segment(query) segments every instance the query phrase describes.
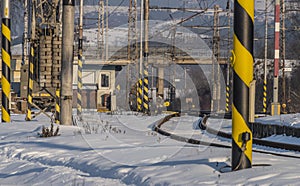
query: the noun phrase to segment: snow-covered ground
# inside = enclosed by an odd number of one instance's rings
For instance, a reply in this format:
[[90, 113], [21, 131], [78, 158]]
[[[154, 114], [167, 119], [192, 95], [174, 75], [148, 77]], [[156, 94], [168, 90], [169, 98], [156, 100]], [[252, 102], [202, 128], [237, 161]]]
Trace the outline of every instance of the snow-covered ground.
[[[83, 122], [78, 122], [78, 126], [60, 126], [60, 136], [45, 138], [38, 137], [37, 133], [42, 131], [42, 126], [50, 127], [50, 120], [42, 115], [30, 122], [24, 121], [25, 115], [12, 115], [12, 123], [0, 123], [0, 185], [112, 185], [298, 185], [300, 178], [299, 169], [300, 159], [280, 157], [272, 155], [253, 153], [253, 168], [234, 172], [230, 172], [228, 167], [231, 157], [231, 149], [191, 145], [175, 141], [152, 131], [152, 127], [163, 115], [149, 117], [127, 113], [112, 115], [93, 113], [83, 116]], [[179, 118], [174, 118], [165, 124], [162, 128], [181, 135], [218, 143], [230, 144], [230, 142], [216, 137], [195, 129], [195, 124], [199, 118], [188, 116], [183, 116]], [[230, 130], [230, 121], [217, 120], [220, 124], [216, 127], [226, 130]], [[259, 146], [254, 148], [285, 153], [281, 150], [275, 149], [267, 149]], [[272, 136], [274, 140], [285, 140], [289, 137], [281, 136]], [[293, 122], [300, 121], [299, 115], [291, 115]], [[284, 152], [290, 155], [300, 156], [300, 154], [295, 152]]]

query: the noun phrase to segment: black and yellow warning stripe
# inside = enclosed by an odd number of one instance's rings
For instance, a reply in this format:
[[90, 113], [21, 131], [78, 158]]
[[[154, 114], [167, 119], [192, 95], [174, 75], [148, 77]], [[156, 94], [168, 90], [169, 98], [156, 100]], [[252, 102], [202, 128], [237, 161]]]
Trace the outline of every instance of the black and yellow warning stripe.
[[55, 101], [56, 99], [55, 106], [55, 122], [56, 124], [60, 124], [60, 89], [58, 89], [56, 90], [56, 94]]
[[[247, 1], [243, 0], [234, 0], [234, 51], [235, 59], [233, 63], [233, 93], [232, 116], [232, 170], [237, 170], [246, 168], [250, 168], [252, 165], [252, 133], [250, 129], [248, 120], [249, 116], [249, 90], [250, 84], [253, 79], [253, 39], [254, 17], [254, 0]], [[250, 136], [246, 139], [243, 139], [244, 136]]]
[[266, 115], [267, 109], [267, 80], [264, 80], [263, 85], [263, 113], [265, 113]]
[[10, 122], [10, 112], [9, 108], [11, 83], [10, 76], [11, 66], [10, 68], [11, 60], [11, 49], [10, 51], [11, 45], [11, 36], [10, 23], [10, 19], [8, 18], [2, 18], [2, 51], [1, 49], [2, 55], [2, 82], [1, 80], [2, 86], [2, 122]]
[[225, 111], [228, 112], [229, 112], [230, 97], [230, 88], [228, 84], [226, 87], [226, 106]]
[[77, 93], [77, 114], [80, 118], [82, 114], [82, 70], [83, 66], [82, 59], [82, 50], [80, 50], [78, 56], [78, 76]]
[[[142, 87], [143, 87], [143, 83], [142, 78], [139, 78], [137, 85], [137, 111], [140, 112], [142, 111], [142, 102], [143, 96], [142, 98], [143, 94]], [[140, 77], [142, 77], [141, 74]]]
[[31, 110], [33, 102], [33, 80], [34, 66], [34, 62], [35, 52], [33, 44], [31, 44], [30, 47], [29, 66], [28, 64], [28, 85], [27, 94], [28, 92], [27, 99], [27, 105], [26, 120], [28, 121], [32, 120]]
[[[149, 114], [149, 96], [148, 94], [149, 90], [148, 71], [148, 67], [145, 63], [144, 65], [144, 69], [143, 73], [144, 71], [143, 86], [143, 112]], [[146, 53], [145, 55], [147, 55]]]

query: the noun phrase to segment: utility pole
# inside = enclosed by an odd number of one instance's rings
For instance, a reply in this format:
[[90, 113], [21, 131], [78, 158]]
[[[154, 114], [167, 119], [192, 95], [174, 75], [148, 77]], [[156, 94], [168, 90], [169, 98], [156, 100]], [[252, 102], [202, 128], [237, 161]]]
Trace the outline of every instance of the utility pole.
[[109, 8], [108, 0], [106, 0], [106, 17], [105, 15], [106, 19], [106, 25], [105, 29], [106, 27], [105, 34], [105, 61], [109, 60], [108, 59], [108, 19], [109, 15], [108, 6]]
[[75, 0], [63, 0], [63, 20], [62, 37], [63, 35], [62, 42], [62, 55], [61, 78], [61, 91], [60, 95], [61, 111], [61, 124], [66, 125], [72, 125], [72, 111], [73, 91], [72, 87], [73, 73], [73, 53], [74, 31], [74, 12]]
[[279, 61], [280, 53], [279, 49], [280, 41], [280, 0], [275, 0], [275, 35], [274, 59], [274, 70], [273, 89], [273, 99], [271, 111], [271, 115], [280, 115], [280, 105], [278, 101], [278, 92], [279, 66]]
[[280, 57], [282, 61], [282, 88], [283, 92], [282, 101], [282, 105], [283, 113], [286, 113], [286, 106], [287, 102], [286, 97], [286, 88], [285, 69], [285, 34], [285, 0], [280, 0], [281, 8], [281, 22], [280, 20], [281, 28], [281, 49], [280, 51], [281, 57]]
[[98, 50], [97, 52], [98, 58], [101, 58], [103, 62], [104, 60], [104, 0], [99, 0], [98, 18], [98, 25], [97, 42]]
[[[229, 111], [230, 99], [230, 66], [231, 60], [230, 62], [230, 57], [228, 57], [227, 69], [226, 78], [226, 106], [225, 110], [228, 114]], [[228, 0], [227, 3], [226, 9], [227, 9], [228, 28], [228, 39], [227, 46], [228, 54], [230, 53], [231, 47], [230, 36], [231, 38], [231, 20], [230, 22], [231, 17], [230, 15], [231, 11], [230, 4], [230, 0]]]
[[144, 36], [143, 32], [144, 22], [144, 0], [141, 0], [140, 13], [140, 20], [141, 18], [140, 25], [140, 51], [139, 68], [139, 77], [137, 87], [137, 109], [140, 113], [143, 109], [142, 110], [143, 106], [143, 74], [143, 40]]
[[31, 107], [32, 109], [33, 101], [33, 81], [34, 67], [35, 51], [36, 45], [35, 47], [36, 35], [36, 16], [35, 11], [36, 7], [35, 6], [35, 2], [34, 2], [31, 7], [32, 7], [31, 24], [30, 44], [29, 60], [28, 69], [28, 75], [27, 98], [27, 107], [26, 116], [25, 120], [30, 121], [32, 120]]
[[249, 168], [252, 168], [252, 133], [249, 122], [249, 113], [250, 87], [253, 81], [253, 48], [254, 26], [254, 0], [250, 0], [241, 4], [239, 0], [234, 0], [234, 34], [233, 67], [233, 93], [232, 116], [232, 171]]
[[149, 97], [148, 92], [149, 92], [148, 69], [148, 64], [149, 48], [148, 44], [149, 32], [149, 0], [144, 0], [145, 6], [144, 25], [145, 29], [144, 36], [145, 43], [144, 50], [144, 56], [143, 54], [144, 60], [144, 71], [143, 76], [144, 74], [143, 83], [143, 109], [144, 113], [149, 114], [150, 114], [149, 105]]
[[23, 43], [23, 54], [22, 52], [23, 56], [22, 65], [26, 64], [28, 60], [28, 0], [24, 0], [24, 26]]
[[[129, 3], [128, 25], [128, 37], [127, 56], [128, 60], [130, 60], [131, 64], [128, 65], [127, 72], [127, 77], [128, 79], [126, 91], [131, 89], [132, 82], [132, 78], [136, 83], [136, 79], [137, 81], [138, 77], [137, 73], [132, 73], [134, 72], [133, 68], [135, 68], [131, 66], [135, 66], [136, 70], [135, 71], [138, 72], [138, 65], [137, 61], [138, 59], [138, 55], [137, 28], [137, 0], [130, 0]], [[128, 93], [126, 93], [126, 98], [128, 98]], [[129, 100], [127, 100], [127, 103], [129, 103]]]
[[263, 90], [263, 113], [266, 114], [267, 112], [267, 66], [268, 48], [268, 16], [268, 0], [265, 0], [265, 35], [264, 55], [264, 73]]
[[79, 30], [78, 47], [78, 75], [77, 92], [77, 115], [81, 121], [82, 119], [82, 69], [83, 65], [82, 61], [83, 43], [83, 0], [80, 0], [79, 15]]
[[3, 7], [2, 14], [2, 65], [2, 76], [1, 80], [2, 88], [2, 122], [10, 122], [10, 93], [11, 85], [10, 74], [11, 68], [10, 70], [11, 62], [11, 29], [10, 22], [11, 24], [10, 17], [10, 1], [8, 0], [3, 0], [2, 9]]
[[[220, 97], [220, 69], [218, 65], [216, 67], [215, 66], [215, 58], [217, 63], [218, 64], [219, 64], [219, 56], [220, 52], [219, 47], [219, 43], [220, 39], [219, 30], [218, 25], [219, 27], [219, 7], [220, 6], [216, 5], [214, 7], [214, 27], [213, 42], [213, 46], [212, 65], [212, 73], [213, 91], [213, 97], [211, 105], [211, 111], [219, 111]], [[217, 75], [215, 72], [216, 68], [217, 67]]]

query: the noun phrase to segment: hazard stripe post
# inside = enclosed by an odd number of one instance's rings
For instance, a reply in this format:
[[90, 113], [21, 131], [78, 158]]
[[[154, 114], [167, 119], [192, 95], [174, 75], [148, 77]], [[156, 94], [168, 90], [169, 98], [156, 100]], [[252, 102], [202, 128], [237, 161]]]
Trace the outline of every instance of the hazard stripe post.
[[148, 68], [145, 64], [144, 68], [144, 72], [143, 85], [143, 111], [144, 113], [149, 114], [149, 97], [148, 92], [149, 90], [148, 86], [149, 88], [148, 73]]
[[263, 113], [266, 114], [267, 112], [267, 79], [264, 79], [263, 86]]
[[32, 43], [30, 46], [29, 69], [28, 72], [28, 83], [27, 94], [28, 92], [27, 99], [27, 109], [26, 116], [25, 120], [30, 121], [32, 120], [31, 110], [33, 102], [33, 95], [32, 97], [33, 89], [33, 82], [34, 64], [33, 65], [34, 57], [34, 47]]
[[144, 74], [143, 83], [143, 112], [147, 114], [149, 114], [149, 97], [148, 93], [149, 89], [148, 72], [148, 60], [149, 52], [148, 41], [149, 35], [148, 37], [149, 27], [149, 0], [144, 0], [144, 5], [145, 9], [144, 14], [144, 26], [145, 30], [144, 35], [145, 44], [144, 49], [144, 53], [143, 58], [144, 56], [143, 71], [143, 76]]
[[250, 84], [253, 79], [253, 41], [254, 19], [254, 0], [235, 0], [234, 3], [234, 51], [235, 60], [233, 62], [233, 93], [232, 116], [232, 169], [233, 171], [252, 167], [252, 133], [249, 126], [249, 92]]
[[227, 82], [226, 89], [226, 106], [225, 111], [228, 112], [229, 112], [230, 97], [230, 89], [229, 82]]
[[56, 99], [55, 108], [55, 122], [56, 124], [60, 124], [60, 102], [59, 104], [60, 100], [60, 89], [58, 89], [56, 90], [56, 94], [55, 101]]
[[[143, 92], [142, 90], [143, 82], [141, 78], [139, 78], [137, 85], [137, 111], [140, 112], [142, 111], [142, 102], [143, 96], [142, 98]], [[141, 77], [141, 75], [139, 76]]]
[[80, 12], [79, 31], [78, 48], [78, 76], [77, 93], [77, 116], [78, 116], [81, 121], [82, 119], [82, 71], [83, 67], [82, 58], [83, 60], [82, 55], [83, 31], [83, 0], [80, 0]]
[[2, 87], [2, 122], [10, 122], [10, 112], [9, 108], [10, 102], [10, 93], [11, 85], [10, 74], [11, 52], [10, 47], [11, 49], [11, 38], [10, 17], [10, 1], [8, 0], [3, 0], [2, 23], [2, 48], [1, 52], [2, 56], [2, 81], [1, 79]]

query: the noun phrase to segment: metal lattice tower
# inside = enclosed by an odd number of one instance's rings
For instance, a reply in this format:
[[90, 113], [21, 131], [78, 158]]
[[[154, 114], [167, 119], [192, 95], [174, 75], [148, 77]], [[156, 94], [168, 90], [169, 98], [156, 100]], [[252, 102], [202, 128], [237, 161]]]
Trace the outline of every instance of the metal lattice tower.
[[[27, 113], [32, 112], [31, 111], [31, 107], [33, 106], [40, 110], [35, 116], [31, 116], [31, 114], [27, 114], [26, 120], [30, 120], [38, 114], [43, 113], [52, 119], [53, 117], [43, 111], [52, 105], [52, 99], [55, 95], [55, 90], [60, 87], [61, 69], [61, 52], [62, 44], [61, 31], [62, 21], [61, 17], [62, 11], [62, 0], [27, 0], [28, 11], [25, 15], [27, 21], [31, 21], [29, 25], [32, 26], [27, 30], [28, 38], [28, 42], [30, 42], [30, 63], [28, 69], [29, 74], [28, 77], [28, 86], [30, 90], [27, 95], [28, 99], [28, 107]], [[43, 104], [37, 106], [34, 101], [33, 91], [37, 91], [35, 95], [43, 95]], [[26, 54], [26, 50], [24, 47], [24, 57]], [[26, 1], [24, 5], [26, 8]]]
[[[133, 85], [138, 81], [138, 62], [137, 64], [138, 56], [138, 42], [137, 23], [137, 0], [130, 0], [129, 3], [128, 22], [128, 38], [127, 55], [127, 59], [131, 62], [128, 66], [127, 71], [127, 77], [128, 81], [127, 82], [127, 86], [126, 90], [130, 90]], [[134, 100], [129, 100], [132, 101]]]

